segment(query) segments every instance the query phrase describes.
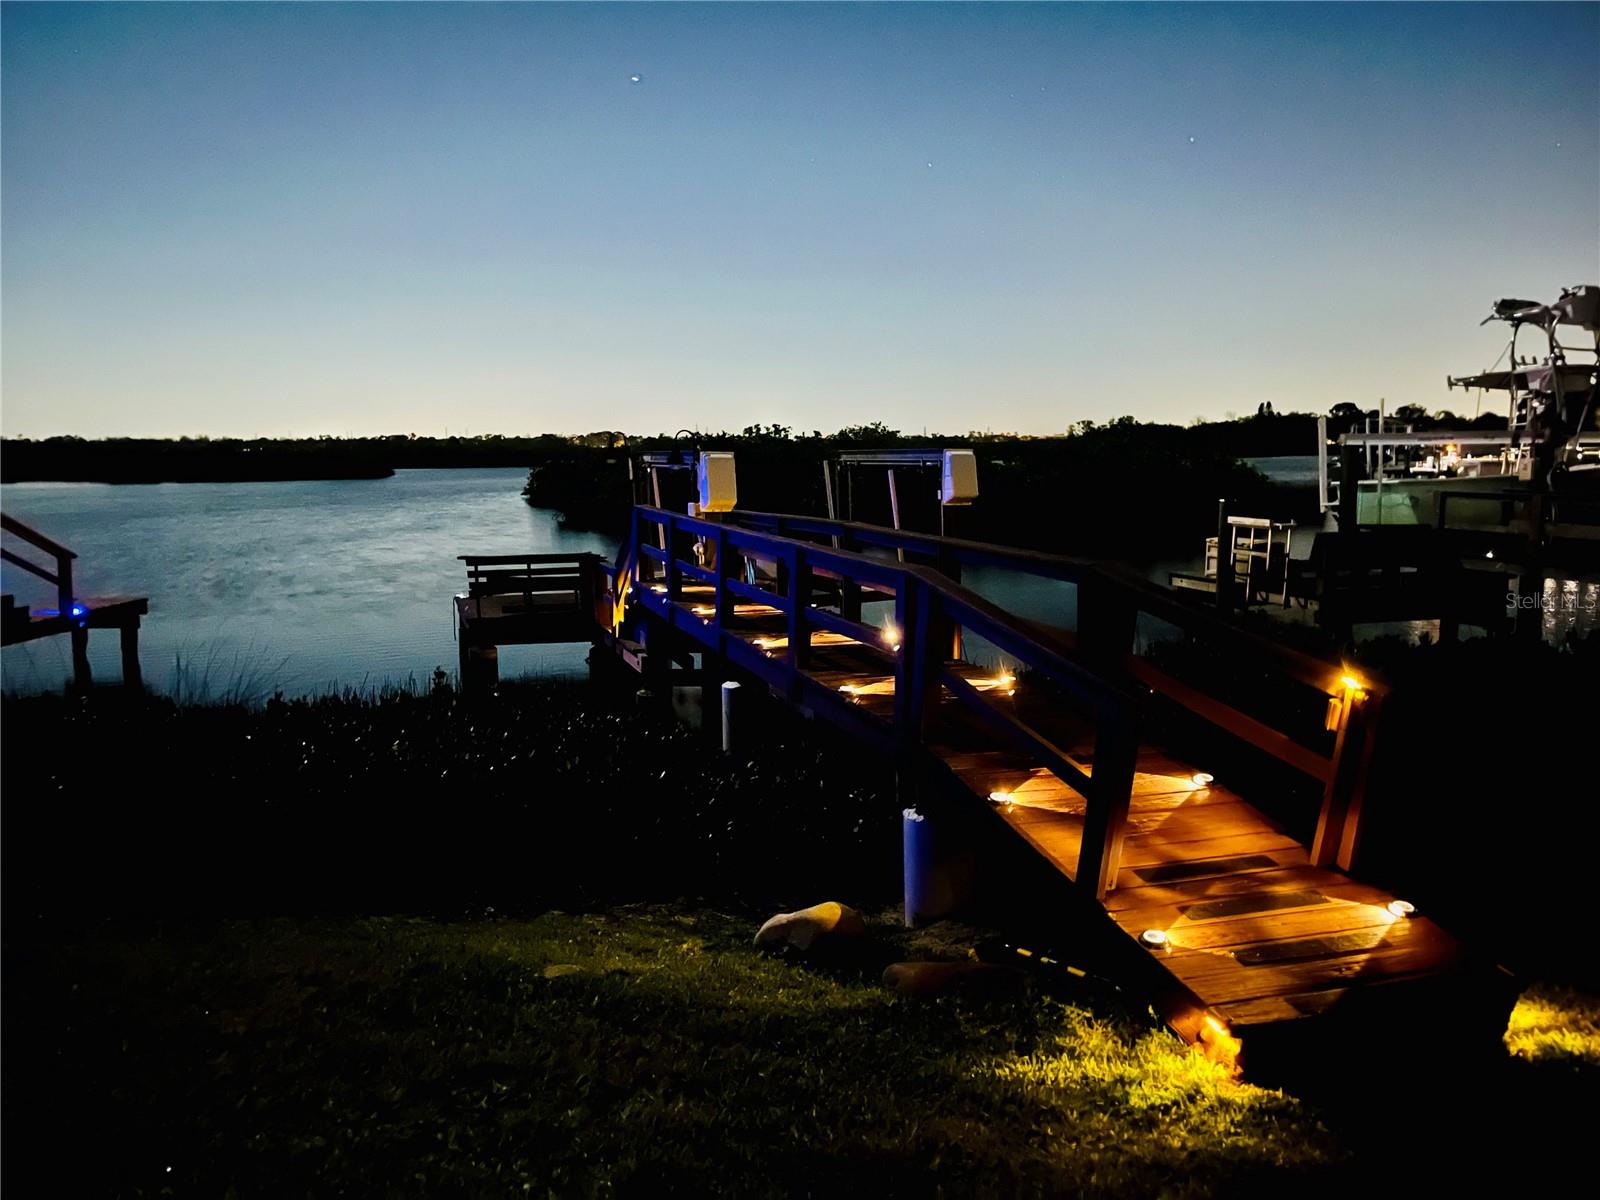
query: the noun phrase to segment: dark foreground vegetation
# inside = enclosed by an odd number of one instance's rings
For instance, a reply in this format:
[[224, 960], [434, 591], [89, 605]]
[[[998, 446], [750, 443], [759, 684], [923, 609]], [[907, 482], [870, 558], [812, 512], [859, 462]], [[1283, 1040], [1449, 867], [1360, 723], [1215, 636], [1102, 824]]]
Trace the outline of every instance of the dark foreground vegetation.
[[[1334, 1195], [1424, 1172], [1435, 1183], [1513, 1168], [1527, 1187], [1567, 1169], [1600, 1080], [1600, 1011], [1579, 993], [1543, 986], [1524, 996], [1498, 1059], [1464, 1058], [1459, 1072], [1410, 1078], [1371, 1061], [1279, 1094], [1236, 1082], [1160, 1030], [1138, 996], [1051, 974], [1032, 975], [1022, 996], [906, 1001], [876, 983], [884, 960], [966, 953], [966, 934], [908, 935], [896, 922], [899, 818], [885, 767], [818, 731], [777, 722], [741, 756], [725, 757], [663, 714], [589, 687], [507, 687], [489, 703], [465, 705], [443, 681], [430, 693], [276, 701], [259, 710], [94, 698], [5, 701], [5, 1173], [12, 1187], [48, 1168], [57, 1195], [875, 1194]], [[876, 935], [867, 957], [805, 966], [757, 956], [748, 941], [760, 918], [828, 895], [865, 908]], [[1456, 1149], [1426, 1162], [1394, 1165], [1395, 1120], [1409, 1139]]]

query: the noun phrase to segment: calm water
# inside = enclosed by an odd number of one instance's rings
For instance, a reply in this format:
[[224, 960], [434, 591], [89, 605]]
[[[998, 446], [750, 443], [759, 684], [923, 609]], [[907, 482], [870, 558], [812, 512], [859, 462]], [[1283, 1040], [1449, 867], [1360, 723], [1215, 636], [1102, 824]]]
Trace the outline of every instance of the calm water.
[[[427, 679], [435, 667], [456, 668], [451, 597], [465, 586], [459, 554], [594, 550], [612, 556], [616, 544], [599, 535], [563, 532], [550, 511], [530, 509], [519, 496], [526, 476], [522, 469], [406, 470], [386, 480], [132, 486], [21, 483], [0, 489], [5, 510], [78, 551], [79, 592], [148, 594], [152, 610], [141, 631], [142, 659], [150, 686], [192, 697], [219, 697], [236, 687], [256, 699], [280, 688], [289, 695]], [[964, 583], [1019, 615], [1068, 628], [1076, 624], [1076, 590], [1066, 584], [990, 570], [968, 570]], [[57, 637], [0, 652], [0, 684], [10, 693], [60, 689], [70, 673], [67, 641]], [[1600, 581], [1551, 580], [1545, 597], [1546, 637], [1558, 642], [1569, 631], [1596, 628]], [[501, 675], [581, 673], [586, 646], [502, 647]], [[55, 596], [43, 582], [6, 565], [3, 588], [25, 602], [53, 608]], [[108, 682], [121, 676], [116, 635], [107, 631], [90, 636], [95, 678]], [[1364, 633], [1438, 634], [1436, 621], [1367, 627]], [[1163, 584], [1170, 569], [1197, 569], [1199, 546], [1194, 561], [1150, 564], [1144, 570]], [[968, 653], [979, 662], [998, 659], [992, 650], [974, 641]]]
[[[455, 670], [451, 596], [465, 588], [459, 554], [595, 550], [612, 555], [616, 544], [598, 535], [562, 532], [552, 512], [530, 509], [519, 495], [527, 477], [523, 469], [406, 470], [384, 480], [118, 486], [50, 483], [7, 485], [0, 493], [5, 510], [78, 552], [79, 593], [148, 594], [152, 608], [141, 630], [141, 656], [148, 684], [160, 689], [206, 690], [216, 696], [238, 681], [257, 694], [298, 693], [428, 678], [436, 665]], [[26, 692], [62, 687], [70, 671], [67, 640], [54, 638], [4, 649], [0, 662], [6, 691]], [[570, 674], [582, 670], [586, 646], [503, 648], [502, 673]], [[90, 636], [91, 659], [98, 681], [121, 677], [116, 633], [99, 631]], [[7, 564], [3, 589], [24, 601], [54, 608], [49, 585]], [[186, 680], [174, 678], [180, 658], [186, 666]]]

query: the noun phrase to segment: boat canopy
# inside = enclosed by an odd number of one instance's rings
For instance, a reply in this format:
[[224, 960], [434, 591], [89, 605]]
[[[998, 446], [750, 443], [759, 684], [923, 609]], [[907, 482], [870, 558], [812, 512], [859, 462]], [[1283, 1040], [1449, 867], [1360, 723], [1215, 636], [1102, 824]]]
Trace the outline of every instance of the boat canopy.
[[1559, 324], [1580, 327], [1590, 331], [1600, 332], [1600, 288], [1592, 284], [1564, 289], [1557, 301], [1547, 305], [1532, 301], [1507, 298], [1496, 302], [1490, 315], [1481, 324], [1494, 320], [1508, 321], [1517, 324], [1530, 324], [1550, 329]]
[[[1484, 372], [1466, 377], [1447, 377], [1447, 385], [1452, 388], [1551, 393], [1554, 389], [1556, 368], [1545, 364]], [[1563, 364], [1560, 368], [1560, 380], [1564, 394], [1591, 390], [1594, 385], [1595, 367], [1589, 364]]]

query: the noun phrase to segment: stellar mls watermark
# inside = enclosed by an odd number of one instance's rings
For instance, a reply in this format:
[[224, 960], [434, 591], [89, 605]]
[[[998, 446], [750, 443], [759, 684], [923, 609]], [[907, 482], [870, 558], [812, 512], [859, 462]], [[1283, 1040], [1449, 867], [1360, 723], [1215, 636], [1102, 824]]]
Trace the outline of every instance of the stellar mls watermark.
[[1506, 607], [1508, 612], [1523, 610], [1536, 610], [1555, 613], [1582, 613], [1593, 614], [1600, 610], [1600, 591], [1590, 588], [1582, 592], [1568, 591], [1521, 594], [1511, 590], [1506, 593]]

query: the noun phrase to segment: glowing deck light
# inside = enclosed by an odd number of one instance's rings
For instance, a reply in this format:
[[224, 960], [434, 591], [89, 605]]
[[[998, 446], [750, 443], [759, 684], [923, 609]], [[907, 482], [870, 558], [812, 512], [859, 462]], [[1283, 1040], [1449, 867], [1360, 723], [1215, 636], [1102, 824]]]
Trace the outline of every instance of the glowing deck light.
[[1195, 788], [1204, 788], [1209, 786], [1213, 782], [1214, 778], [1210, 773], [1202, 772], [1197, 772], [1191, 778], [1191, 782]]
[[81, 604], [73, 603], [70, 609], [70, 615], [75, 618], [84, 616], [88, 611], [87, 607]]
[[693, 608], [694, 615], [705, 617], [715, 615], [715, 610], [712, 606], [698, 605]]
[[990, 791], [988, 798], [992, 803], [1007, 805], [1014, 803], [1011, 791], [1003, 790]]
[[1389, 902], [1386, 907], [1388, 912], [1396, 917], [1407, 918], [1415, 915], [1416, 909], [1414, 903], [1401, 899], [1396, 899]]
[[901, 647], [902, 641], [902, 634], [899, 628], [890, 621], [884, 625], [880, 631], [884, 643], [888, 645], [890, 649], [898, 651]]
[[1346, 673], [1341, 676], [1339, 682], [1347, 691], [1358, 692], [1363, 691], [1365, 686], [1363, 682], [1357, 677], [1352, 674]]
[[1166, 949], [1170, 943], [1169, 935], [1163, 930], [1157, 929], [1146, 929], [1140, 935], [1139, 941], [1149, 949]]
[[666, 586], [661, 584], [654, 584], [651, 588], [652, 591], [657, 594], [666, 594], [667, 590]]

